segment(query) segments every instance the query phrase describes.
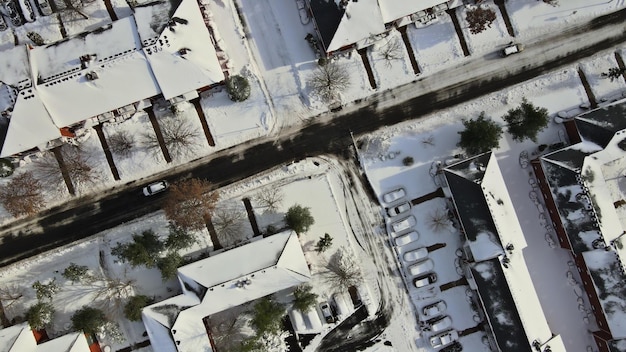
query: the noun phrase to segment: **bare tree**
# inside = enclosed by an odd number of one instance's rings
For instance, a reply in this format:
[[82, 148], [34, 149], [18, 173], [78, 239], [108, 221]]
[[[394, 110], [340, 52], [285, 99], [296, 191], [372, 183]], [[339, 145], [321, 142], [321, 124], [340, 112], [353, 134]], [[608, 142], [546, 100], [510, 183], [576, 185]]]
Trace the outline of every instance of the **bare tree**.
[[244, 223], [245, 215], [240, 209], [228, 208], [217, 208], [212, 215], [211, 219], [218, 236], [220, 236], [220, 240], [225, 240], [232, 243], [243, 239], [241, 235], [242, 233]]
[[421, 143], [425, 146], [433, 146], [435, 145], [434, 136], [431, 134], [426, 137], [424, 137], [421, 141]]
[[9, 213], [14, 216], [28, 215], [36, 213], [45, 206], [43, 195], [41, 191], [42, 185], [39, 180], [35, 178], [31, 172], [27, 171], [21, 174], [15, 176], [5, 186], [0, 188], [0, 202]]
[[326, 102], [331, 102], [338, 99], [340, 92], [350, 87], [351, 83], [348, 71], [343, 67], [334, 62], [330, 62], [323, 66], [319, 66], [316, 72], [310, 77], [310, 83], [313, 89], [313, 93], [317, 95]]
[[16, 284], [8, 284], [8, 285], [0, 287], [0, 300], [4, 308], [7, 309], [19, 301], [24, 295], [24, 291], [25, 291], [23, 287]]
[[496, 20], [496, 15], [495, 11], [488, 7], [478, 6], [467, 11], [467, 15], [466, 19], [469, 25], [470, 33], [474, 34], [478, 34], [491, 27], [492, 23]]
[[93, 305], [105, 311], [111, 320], [116, 320], [124, 316], [124, 307], [127, 300], [134, 295], [135, 289], [135, 281], [130, 279], [110, 278], [102, 276], [94, 279], [88, 286], [87, 292], [94, 294], [93, 299]]
[[388, 40], [386, 44], [381, 48], [380, 55], [385, 61], [385, 65], [390, 68], [392, 65], [393, 61], [402, 59], [403, 55], [402, 54], [402, 47], [397, 37], [393, 37]]
[[337, 289], [345, 291], [350, 287], [358, 284], [363, 281], [362, 273], [356, 258], [347, 248], [343, 247], [336, 251], [326, 264], [322, 276], [328, 285]]
[[167, 194], [163, 208], [168, 219], [181, 228], [192, 230], [199, 230], [205, 227], [205, 217], [211, 215], [215, 208], [219, 195], [216, 191], [212, 191], [213, 187], [209, 181], [193, 178], [176, 183], [171, 186]]
[[438, 209], [431, 213], [428, 220], [429, 226], [434, 232], [438, 233], [442, 232], [446, 230], [450, 231], [453, 227], [452, 221], [450, 219], [446, 211], [442, 209]]
[[273, 187], [267, 187], [260, 190], [255, 196], [255, 198], [260, 205], [265, 208], [265, 213], [276, 213], [279, 207], [282, 203], [284, 198], [284, 194], [281, 188]]
[[[89, 17], [83, 10], [85, 5], [83, 0], [62, 0], [63, 7], [61, 11], [68, 20], [88, 19]], [[58, 8], [59, 2], [55, 2]]]
[[135, 142], [132, 134], [126, 130], [121, 130], [109, 136], [108, 143], [111, 152], [125, 158], [126, 157], [130, 156]]
[[[198, 137], [200, 136], [199, 132], [186, 120], [182, 117], [170, 117], [161, 120], [159, 123], [165, 145], [170, 154], [174, 156], [181, 157], [193, 155], [199, 147]], [[160, 153], [160, 144], [155, 134], [151, 133], [143, 133], [142, 138], [144, 147], [156, 154]]]
[[[94, 167], [94, 163], [89, 152], [78, 147], [70, 145], [63, 145], [60, 150], [65, 166], [71, 180], [77, 187], [84, 184], [91, 185], [101, 179]], [[59, 164], [52, 152], [47, 152], [44, 157], [35, 162], [34, 166], [35, 172], [42, 180], [55, 184], [60, 184], [64, 183]]]

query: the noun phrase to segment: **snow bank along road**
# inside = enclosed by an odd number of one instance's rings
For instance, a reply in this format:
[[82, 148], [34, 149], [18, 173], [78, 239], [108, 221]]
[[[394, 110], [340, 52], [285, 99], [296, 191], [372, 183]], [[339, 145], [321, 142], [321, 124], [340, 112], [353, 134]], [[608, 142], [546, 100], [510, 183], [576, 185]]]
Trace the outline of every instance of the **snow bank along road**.
[[[386, 92], [376, 94], [339, 112], [318, 116], [315, 123], [302, 128], [298, 126], [281, 132], [282, 136], [272, 138], [262, 138], [224, 150], [204, 158], [156, 175], [145, 182], [165, 178], [171, 181], [191, 177], [205, 178], [219, 186], [238, 181], [279, 165], [308, 156], [344, 153], [351, 145], [350, 130], [357, 134], [373, 131], [383, 126], [422, 116], [478, 97], [524, 81], [617, 45], [626, 41], [626, 8], [562, 31], [551, 37], [545, 37], [526, 43], [527, 48], [523, 53], [504, 59], [498, 57], [497, 47], [492, 54], [472, 58], [461, 65]], [[5, 265], [97, 233], [159, 209], [162, 199], [142, 197], [140, 185], [134, 181], [97, 195], [80, 198], [46, 211], [37, 217], [23, 219], [0, 227], [0, 265]]]

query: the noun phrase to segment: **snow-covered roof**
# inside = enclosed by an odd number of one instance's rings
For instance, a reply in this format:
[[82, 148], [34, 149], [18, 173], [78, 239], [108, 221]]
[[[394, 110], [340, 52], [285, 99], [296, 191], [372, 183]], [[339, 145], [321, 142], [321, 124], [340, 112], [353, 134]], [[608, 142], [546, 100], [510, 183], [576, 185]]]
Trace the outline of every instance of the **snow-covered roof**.
[[396, 20], [414, 13], [428, 9], [440, 4], [444, 4], [447, 2], [443, 0], [405, 0], [401, 1], [395, 0], [378, 0], [384, 23], [389, 23]]
[[47, 352], [54, 351], [77, 352], [89, 352], [90, 350], [85, 335], [81, 332], [76, 332], [60, 336], [40, 344], [37, 344], [35, 337], [28, 323], [23, 323], [0, 330], [0, 352]]
[[[201, 299], [200, 303], [190, 307], [185, 303], [178, 302], [180, 296], [146, 307], [143, 311], [143, 318], [155, 351], [172, 351], [164, 344], [154, 343], [167, 338], [175, 340], [177, 351], [210, 351], [209, 341], [203, 319], [210, 315], [303, 283], [312, 278], [297, 235], [292, 231], [286, 231], [179, 268], [178, 273], [184, 291], [183, 295]], [[175, 317], [170, 319], [167, 315]]]
[[[174, 13], [172, 19], [154, 41], [153, 45], [145, 46], [143, 50], [147, 57], [165, 99], [170, 99], [194, 90], [200, 87], [208, 86], [223, 81], [225, 77], [212, 43], [210, 34], [206, 27], [198, 6], [195, 1], [182, 1]], [[136, 8], [135, 16], [138, 26], [145, 27], [144, 22], [149, 23], [152, 19], [153, 14], [151, 8], [145, 7]]]
[[371, 0], [347, 1], [343, 6], [339, 4], [339, 1], [317, 0], [310, 0], [310, 6], [326, 52], [331, 52], [367, 39], [371, 37], [385, 32], [385, 26], [382, 17], [381, 11], [377, 0]]
[[624, 292], [626, 292], [626, 275], [624, 271], [624, 265], [613, 250], [606, 251], [601, 249], [583, 253], [584, 260], [589, 270], [605, 316], [613, 338], [618, 339], [626, 338], [626, 309]]
[[575, 123], [578, 131], [582, 139], [590, 141], [601, 146], [606, 146], [616, 132], [621, 130], [626, 129], [626, 100], [621, 100], [603, 107], [592, 110], [575, 118]]
[[[205, 25], [197, 2], [193, 0], [182, 0], [177, 7], [165, 9], [157, 4], [163, 11], [157, 14], [150, 6], [138, 7], [135, 15], [121, 19], [98, 28], [48, 45], [28, 49], [24, 47], [4, 52], [0, 61], [3, 67], [0, 79], [16, 88], [0, 83], [0, 107], [7, 106], [13, 109], [0, 156], [9, 156], [42, 145], [60, 136], [59, 128], [70, 126], [103, 113], [161, 94], [168, 99], [223, 81], [224, 77], [209, 31]], [[29, 99], [14, 99], [16, 89]], [[34, 125], [37, 131], [30, 132]], [[31, 71], [34, 82], [30, 81]], [[186, 49], [184, 55], [180, 49]]]

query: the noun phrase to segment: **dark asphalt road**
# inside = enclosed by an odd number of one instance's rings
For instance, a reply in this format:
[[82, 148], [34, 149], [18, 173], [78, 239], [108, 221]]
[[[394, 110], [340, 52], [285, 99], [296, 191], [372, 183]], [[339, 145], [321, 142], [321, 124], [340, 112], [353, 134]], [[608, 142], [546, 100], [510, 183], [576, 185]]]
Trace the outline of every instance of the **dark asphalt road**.
[[[550, 57], [544, 52], [541, 62], [524, 64], [515, 66], [511, 60], [511, 67], [496, 69], [485, 75], [471, 77], [433, 92], [429, 92], [393, 106], [388, 106], [398, 92], [420, 89], [427, 81], [436, 82], [437, 76], [432, 76], [390, 91], [378, 93], [348, 110], [317, 117], [314, 123], [291, 132], [284, 131], [283, 135], [275, 139], [263, 138], [227, 149], [202, 159], [176, 168], [150, 179], [165, 178], [173, 182], [179, 179], [194, 177], [204, 178], [220, 186], [241, 180], [271, 168], [310, 156], [345, 153], [351, 146], [350, 129], [357, 135], [374, 131], [381, 127], [420, 117], [444, 108], [450, 107], [530, 79], [565, 65], [571, 64], [602, 50], [608, 49], [626, 41], [626, 31], [622, 28], [619, 34], [606, 39], [597, 39], [590, 33], [608, 26], [623, 25], [626, 14], [626, 9], [621, 11], [595, 19], [583, 25], [563, 31], [556, 36], [544, 39], [543, 47], [564, 43], [577, 35], [586, 35], [591, 40], [576, 44], [577, 49], [563, 54], [554, 54]], [[46, 211], [36, 218], [28, 218], [0, 227], [0, 267], [14, 262], [77, 240], [82, 239], [154, 211], [160, 208], [161, 198], [146, 198], [141, 195], [140, 186], [132, 182], [108, 191], [101, 195], [75, 199], [63, 205]], [[457, 70], [474, 71], [465, 64]], [[473, 64], [490, 65], [486, 61]]]

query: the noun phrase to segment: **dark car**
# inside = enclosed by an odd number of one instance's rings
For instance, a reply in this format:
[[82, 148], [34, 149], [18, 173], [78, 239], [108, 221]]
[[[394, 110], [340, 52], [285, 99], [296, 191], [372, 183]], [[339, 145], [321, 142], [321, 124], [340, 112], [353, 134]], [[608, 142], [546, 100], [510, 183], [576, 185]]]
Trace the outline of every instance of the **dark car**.
[[20, 13], [19, 6], [16, 1], [17, 0], [9, 0], [9, 1], [5, 3], [5, 7], [7, 14], [10, 18], [11, 22], [14, 26], [21, 26], [23, 22], [22, 17]]
[[413, 280], [414, 286], [417, 288], [425, 287], [430, 285], [436, 282], [437, 280], [437, 276], [434, 272], [430, 272], [430, 273], [417, 277]]
[[348, 289], [354, 308], [357, 308], [361, 306], [362, 305], [362, 301], [358, 290], [356, 286], [350, 286]]

